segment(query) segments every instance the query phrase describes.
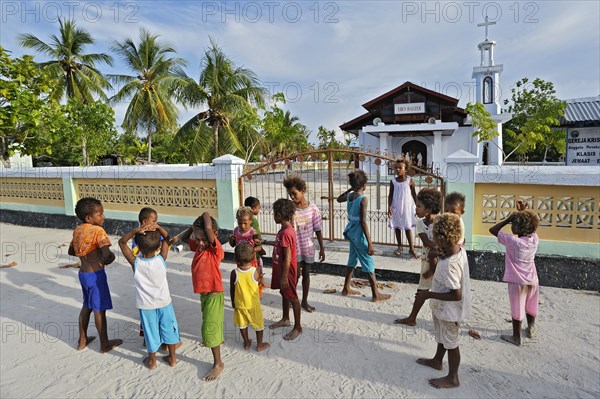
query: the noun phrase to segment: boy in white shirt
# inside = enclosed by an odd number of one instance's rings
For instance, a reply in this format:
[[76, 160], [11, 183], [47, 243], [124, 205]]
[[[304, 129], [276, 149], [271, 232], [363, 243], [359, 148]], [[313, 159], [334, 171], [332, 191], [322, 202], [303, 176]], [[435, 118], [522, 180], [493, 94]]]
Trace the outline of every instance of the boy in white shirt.
[[462, 234], [460, 219], [456, 214], [445, 213], [436, 218], [433, 229], [434, 239], [442, 253], [433, 278], [431, 291], [418, 291], [415, 296], [423, 300], [431, 299], [430, 304], [432, 311], [437, 347], [435, 356], [431, 359], [419, 358], [417, 362], [441, 371], [444, 354], [448, 351], [449, 372], [446, 377], [429, 380], [430, 385], [437, 388], [450, 388], [459, 386], [458, 372], [460, 361], [459, 341], [460, 337], [460, 323], [471, 314], [471, 295], [468, 264], [466, 251], [458, 245]]

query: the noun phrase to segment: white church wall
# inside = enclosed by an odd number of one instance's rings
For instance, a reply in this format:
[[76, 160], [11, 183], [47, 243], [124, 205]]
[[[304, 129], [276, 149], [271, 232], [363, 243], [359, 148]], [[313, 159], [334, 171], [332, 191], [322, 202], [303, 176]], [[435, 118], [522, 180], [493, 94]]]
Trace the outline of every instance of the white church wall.
[[[367, 152], [372, 151], [372, 152], [376, 151], [379, 146], [380, 142], [378, 138], [366, 133], [360, 132], [359, 135], [359, 139], [360, 149]], [[369, 162], [365, 163], [361, 163], [361, 169], [363, 169], [367, 175], [372, 176], [376, 175], [376, 164]]]

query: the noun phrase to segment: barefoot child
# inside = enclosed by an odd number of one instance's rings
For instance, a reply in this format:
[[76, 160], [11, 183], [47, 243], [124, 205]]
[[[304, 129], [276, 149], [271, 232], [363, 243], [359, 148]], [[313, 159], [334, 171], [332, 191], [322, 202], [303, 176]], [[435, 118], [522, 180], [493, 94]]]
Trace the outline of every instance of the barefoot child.
[[432, 359], [419, 358], [417, 362], [441, 371], [444, 354], [448, 351], [449, 371], [447, 377], [430, 379], [428, 384], [437, 388], [450, 388], [459, 386], [458, 370], [460, 365], [459, 341], [460, 337], [460, 323], [471, 314], [471, 296], [469, 276], [469, 269], [466, 251], [458, 245], [462, 233], [459, 216], [449, 213], [445, 213], [436, 218], [433, 228], [434, 239], [440, 250], [441, 255], [433, 279], [431, 291], [417, 291], [416, 296], [416, 301], [424, 301], [430, 298], [430, 305], [432, 312], [437, 348], [435, 355]]
[[[434, 254], [435, 244], [433, 240], [433, 226], [436, 216], [439, 214], [441, 205], [441, 193], [437, 190], [433, 188], [425, 188], [420, 190], [417, 198], [416, 209], [416, 213], [419, 218], [416, 225], [416, 232], [423, 244], [423, 253], [421, 259], [421, 270], [419, 284], [417, 291], [427, 291], [431, 288], [433, 275], [435, 272], [437, 260], [437, 253]], [[415, 301], [413, 307], [409, 316], [402, 319], [396, 319], [394, 323], [412, 326], [416, 326], [416, 318], [420, 310], [424, 303], [423, 301]], [[432, 258], [429, 257], [431, 252]]]
[[[535, 319], [538, 313], [539, 283], [537, 272], [534, 260], [539, 241], [536, 231], [539, 223], [537, 216], [532, 212], [527, 210], [528, 204], [517, 201], [517, 212], [512, 213], [508, 218], [500, 222], [489, 229], [490, 233], [498, 238], [498, 242], [506, 247], [505, 256], [505, 272], [502, 280], [508, 283], [508, 287], [513, 329], [513, 335], [501, 335], [502, 339], [517, 346], [521, 346], [521, 328], [522, 320], [526, 317], [528, 323], [527, 332], [527, 338], [533, 338], [535, 333]], [[516, 236], [500, 231], [506, 224], [511, 224], [511, 230]]]
[[315, 311], [314, 307], [308, 304], [308, 296], [310, 285], [310, 272], [315, 259], [315, 246], [313, 240], [313, 235], [316, 235], [319, 245], [319, 262], [325, 261], [325, 254], [322, 233], [322, 221], [321, 214], [316, 204], [310, 203], [305, 196], [306, 190], [306, 182], [298, 176], [291, 176], [284, 179], [283, 184], [286, 189], [288, 194], [296, 207], [294, 219], [294, 227], [296, 232], [297, 238], [299, 266], [301, 268], [303, 296], [301, 304], [302, 308], [311, 313]]
[[191, 227], [182, 233], [181, 240], [189, 245], [191, 250], [195, 252], [191, 267], [192, 280], [194, 292], [201, 295], [202, 325], [202, 332], [203, 346], [211, 349], [213, 357], [213, 367], [209, 373], [204, 376], [203, 380], [215, 380], [222, 373], [224, 366], [222, 361], [220, 348], [224, 341], [224, 291], [221, 272], [219, 266], [224, 257], [224, 251], [217, 237], [218, 226], [216, 221], [208, 212], [204, 212], [201, 216], [196, 219]]
[[262, 277], [252, 263], [255, 258], [254, 253], [254, 248], [248, 243], [244, 242], [239, 244], [235, 247], [235, 258], [237, 265], [237, 269], [232, 270], [230, 278], [230, 292], [232, 303], [234, 310], [234, 325], [239, 328], [244, 342], [244, 349], [247, 350], [251, 347], [251, 340], [249, 339], [248, 326], [250, 325], [256, 331], [257, 344], [256, 351], [260, 352], [270, 347], [270, 343], [263, 343], [264, 320], [260, 302], [259, 291], [259, 285]]
[[84, 223], [78, 226], [73, 233], [73, 237], [68, 250], [69, 255], [80, 257], [81, 266], [78, 274], [83, 294], [83, 304], [79, 317], [79, 340], [77, 350], [82, 350], [96, 338], [92, 336], [88, 337], [87, 332], [91, 313], [94, 312], [94, 320], [100, 339], [100, 351], [104, 353], [123, 343], [121, 339], [108, 340], [107, 329], [106, 310], [112, 309], [112, 301], [104, 267], [115, 260], [115, 256], [109, 249], [111, 244], [107, 234], [102, 227], [105, 219], [103, 207], [100, 201], [94, 198], [82, 198], [76, 204], [75, 213]]
[[296, 234], [292, 224], [295, 212], [295, 205], [291, 200], [280, 198], [273, 203], [274, 220], [277, 224], [281, 224], [281, 228], [277, 234], [272, 259], [272, 274], [271, 289], [279, 289], [282, 296], [282, 306], [283, 314], [281, 320], [269, 326], [270, 329], [290, 326], [289, 310], [291, 302], [294, 315], [294, 326], [292, 330], [284, 336], [284, 340], [293, 340], [302, 334], [302, 329], [300, 320], [301, 316], [301, 309], [296, 290], [297, 279]]
[[[229, 242], [230, 246], [235, 247], [237, 244], [245, 242], [250, 244], [254, 248], [255, 257], [252, 262], [252, 266], [258, 268], [258, 272], [261, 276], [263, 273], [262, 262], [259, 266], [256, 254], [264, 250], [260, 244], [260, 234], [252, 227], [253, 213], [250, 207], [244, 206], [239, 208], [236, 213], [236, 217], [238, 224], [233, 233], [229, 237]], [[259, 288], [259, 296], [262, 296], [262, 284]]]
[[[143, 207], [140, 211], [138, 215], [139, 225], [141, 226], [153, 224], [158, 222], [158, 214], [153, 208], [147, 207]], [[134, 236], [132, 240], [131, 251], [134, 257], [138, 257], [139, 249], [135, 238]], [[169, 249], [173, 243], [177, 242], [179, 238], [176, 236], [168, 241], [168, 245]], [[144, 338], [144, 332], [142, 323], [140, 321], [140, 330], [139, 335]], [[164, 239], [161, 234], [160, 239], [161, 243]], [[160, 253], [161, 248], [159, 247], [156, 254]], [[145, 339], [143, 345], [146, 345]]]
[[350, 288], [351, 280], [355, 269], [360, 261], [363, 272], [368, 273], [368, 277], [372, 292], [373, 302], [388, 300], [392, 296], [378, 292], [373, 258], [374, 250], [370, 237], [366, 216], [368, 200], [363, 194], [367, 185], [367, 177], [364, 171], [360, 170], [356, 170], [348, 174], [349, 178], [350, 189], [337, 198], [337, 203], [347, 202], [347, 212], [349, 221], [343, 233], [345, 238], [349, 240], [350, 249], [344, 285], [341, 295], [357, 295], [361, 293]]
[[414, 182], [411, 177], [407, 175], [408, 164], [404, 159], [398, 159], [395, 164], [395, 168], [397, 176], [390, 181], [390, 186], [388, 198], [388, 216], [390, 219], [390, 227], [394, 229], [398, 245], [398, 249], [394, 252], [396, 256], [402, 255], [401, 238], [401, 231], [404, 230], [409, 246], [409, 254], [413, 257], [419, 259], [414, 248], [411, 229], [416, 226], [415, 209], [415, 204], [417, 200]]
[[[173, 368], [176, 364], [176, 347], [180, 340], [178, 326], [173, 307], [167, 279], [167, 266], [165, 260], [168, 256], [169, 248], [168, 242], [169, 238], [168, 233], [156, 223], [142, 225], [126, 234], [119, 240], [119, 245], [124, 256], [132, 267], [134, 275], [134, 281], [136, 289], [136, 305], [139, 309], [140, 319], [145, 332], [144, 337], [149, 356], [143, 360], [143, 364], [150, 369], [156, 369], [156, 353], [164, 343], [168, 348], [170, 354], [162, 358]], [[134, 256], [128, 245], [128, 241], [135, 237], [139, 251], [139, 256]], [[155, 253], [160, 250], [159, 255]]]

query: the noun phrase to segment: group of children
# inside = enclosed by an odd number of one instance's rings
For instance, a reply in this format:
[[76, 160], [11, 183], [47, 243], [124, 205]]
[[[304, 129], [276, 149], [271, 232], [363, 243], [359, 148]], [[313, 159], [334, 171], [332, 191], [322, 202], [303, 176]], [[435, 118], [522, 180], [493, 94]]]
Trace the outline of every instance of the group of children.
[[[306, 184], [299, 176], [289, 176], [283, 182], [290, 199], [279, 199], [273, 203], [273, 218], [281, 227], [274, 242], [262, 239], [257, 217], [261, 207], [258, 198], [248, 197], [236, 214], [238, 224], [228, 242], [234, 247], [237, 266], [230, 274], [230, 293], [234, 314], [234, 324], [241, 332], [244, 350], [252, 346], [247, 327], [255, 329], [258, 353], [270, 347], [263, 340], [264, 321], [260, 300], [265, 283], [262, 258], [265, 245], [273, 245], [271, 289], [279, 290], [282, 297], [282, 319], [269, 326], [275, 328], [290, 326], [290, 306], [293, 310], [294, 325], [283, 339], [292, 341], [302, 334], [301, 311], [314, 312], [315, 308], [308, 303], [311, 268], [315, 261], [316, 249], [312, 237], [318, 237], [320, 263], [325, 260], [320, 210], [306, 198]], [[449, 371], [447, 377], [429, 380], [432, 387], [443, 388], [458, 386], [460, 323], [471, 314], [471, 295], [467, 257], [464, 248], [464, 226], [461, 217], [464, 211], [464, 196], [453, 192], [445, 198], [444, 213], [440, 215], [442, 194], [434, 189], [421, 189], [417, 195], [412, 179], [406, 175], [408, 164], [400, 159], [395, 168], [398, 176], [391, 182], [389, 201], [390, 225], [400, 240], [400, 230], [405, 230], [412, 256], [417, 257], [409, 230], [414, 226], [423, 244], [420, 279], [412, 311], [408, 317], [394, 321], [399, 324], [415, 325], [418, 312], [429, 298], [438, 348], [433, 359], [417, 359], [418, 363], [441, 370], [443, 357], [448, 351]], [[172, 366], [176, 365], [176, 349], [181, 344], [177, 322], [171, 300], [166, 274], [169, 246], [179, 238], [173, 238], [157, 223], [158, 213], [145, 207], [140, 216], [140, 226], [125, 234], [119, 241], [120, 249], [133, 268], [136, 302], [149, 356], [142, 361], [150, 369], [156, 368], [156, 353], [162, 347], [170, 353], [163, 359]], [[83, 198], [77, 202], [76, 214], [84, 223], [75, 229], [68, 253], [81, 258], [80, 280], [83, 293], [83, 305], [79, 319], [79, 350], [84, 348], [95, 338], [86, 336], [90, 315], [94, 313], [102, 353], [122, 344], [122, 340], [107, 340], [105, 311], [112, 307], [104, 266], [114, 261], [108, 237], [103, 229], [104, 215], [102, 204], [94, 198]], [[217, 221], [205, 211], [180, 237], [194, 253], [191, 270], [194, 293], [200, 294], [202, 317], [202, 345], [212, 350], [213, 366], [204, 380], [215, 380], [224, 369], [220, 348], [224, 341], [224, 289], [219, 266], [225, 255], [217, 236]], [[527, 316], [529, 337], [533, 337], [539, 290], [534, 258], [537, 247], [537, 217], [520, 201], [516, 213], [489, 229], [507, 249], [504, 281], [508, 282], [513, 322], [513, 335], [501, 338], [516, 345], [521, 345], [521, 321]], [[349, 174], [349, 189], [336, 200], [347, 203], [348, 223], [344, 232], [350, 248], [342, 295], [360, 294], [351, 287], [351, 280], [358, 263], [368, 276], [374, 302], [385, 301], [391, 297], [378, 291], [373, 258], [374, 251], [367, 223], [368, 198], [363, 195], [368, 185], [365, 171], [355, 170]], [[516, 238], [499, 230], [509, 223]], [[302, 276], [302, 300], [298, 295], [296, 286]], [[133, 238], [138, 252], [134, 254], [127, 244]]]

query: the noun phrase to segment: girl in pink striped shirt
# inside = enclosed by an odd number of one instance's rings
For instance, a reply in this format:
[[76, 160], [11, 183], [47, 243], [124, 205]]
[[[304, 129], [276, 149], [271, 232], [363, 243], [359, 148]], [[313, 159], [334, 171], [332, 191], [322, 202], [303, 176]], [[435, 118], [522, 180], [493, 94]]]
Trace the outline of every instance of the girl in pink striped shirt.
[[298, 176], [288, 176], [283, 182], [288, 194], [296, 207], [296, 210], [293, 222], [297, 237], [297, 253], [298, 265], [301, 269], [303, 294], [301, 304], [302, 308], [311, 313], [315, 311], [314, 307], [308, 304], [308, 295], [310, 284], [310, 275], [311, 267], [315, 260], [315, 247], [312, 236], [316, 235], [319, 245], [319, 262], [325, 261], [325, 254], [322, 235], [322, 221], [321, 214], [317, 206], [313, 203], [309, 202], [305, 196], [306, 192], [306, 182]]

